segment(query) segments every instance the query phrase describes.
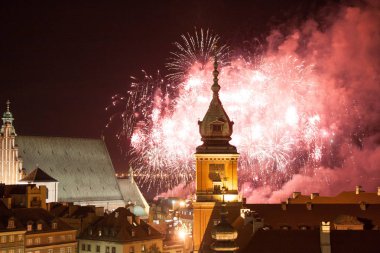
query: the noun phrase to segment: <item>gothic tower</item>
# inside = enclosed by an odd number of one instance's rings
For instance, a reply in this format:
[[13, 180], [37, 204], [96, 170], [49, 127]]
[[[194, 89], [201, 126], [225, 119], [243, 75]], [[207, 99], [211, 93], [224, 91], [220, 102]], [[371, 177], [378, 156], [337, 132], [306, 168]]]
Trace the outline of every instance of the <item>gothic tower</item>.
[[15, 184], [21, 179], [22, 175], [22, 162], [18, 155], [18, 149], [15, 145], [15, 141], [16, 133], [13, 124], [14, 117], [10, 111], [10, 102], [8, 99], [6, 110], [4, 113], [2, 118], [3, 124], [1, 128], [0, 135], [0, 183], [11, 184]]
[[223, 200], [229, 204], [238, 203], [238, 184], [237, 167], [239, 155], [235, 146], [229, 144], [233, 130], [233, 123], [229, 118], [223, 107], [219, 97], [219, 91], [221, 87], [218, 83], [218, 65], [215, 58], [213, 76], [214, 76], [212, 88], [213, 96], [209, 108], [202, 121], [198, 121], [201, 138], [203, 144], [197, 147], [195, 155], [196, 163], [196, 200], [193, 204], [194, 210], [194, 223], [193, 230], [194, 252], [207, 251], [203, 247], [203, 241], [206, 230], [209, 226], [210, 219], [213, 214], [215, 207], [220, 207]]

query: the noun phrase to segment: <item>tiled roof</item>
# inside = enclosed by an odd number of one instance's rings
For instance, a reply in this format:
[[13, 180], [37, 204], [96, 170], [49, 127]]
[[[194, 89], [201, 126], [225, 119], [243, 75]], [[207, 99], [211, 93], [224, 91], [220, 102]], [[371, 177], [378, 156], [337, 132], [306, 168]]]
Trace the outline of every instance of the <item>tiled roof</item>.
[[[320, 240], [320, 230], [308, 230], [304, 231], [298, 230], [287, 231], [281, 230], [259, 230], [254, 234], [246, 247], [239, 252], [246, 253], [256, 252], [265, 253], [306, 253], [321, 253]], [[380, 245], [377, 240], [380, 238], [380, 231], [376, 230], [362, 231], [337, 231], [333, 230], [330, 234], [331, 253], [376, 253], [380, 252]]]
[[308, 210], [306, 204], [303, 205], [299, 204], [290, 204], [286, 205], [286, 210], [283, 210], [281, 204], [247, 204], [246, 206], [250, 209], [255, 211], [258, 216], [264, 219], [264, 224], [269, 226], [274, 229], [279, 229], [283, 226], [289, 226], [293, 229], [298, 229], [299, 226], [306, 225], [312, 227], [319, 228], [321, 221], [329, 221], [334, 222], [335, 219], [342, 215], [347, 215], [357, 217], [359, 221], [363, 222], [365, 225], [365, 229], [371, 229], [376, 226], [380, 226], [380, 204], [370, 204], [366, 205], [366, 210], [362, 210], [359, 204], [312, 204], [311, 210]]
[[36, 168], [26, 176], [19, 181], [28, 182], [57, 182], [57, 180], [48, 175], [48, 174], [41, 169], [40, 168]]
[[319, 204], [354, 204], [358, 203], [363, 202], [370, 204], [376, 204], [374, 203], [380, 204], [380, 195], [377, 194], [377, 192], [366, 192], [362, 191], [358, 194], [354, 191], [345, 191], [335, 196], [315, 196], [312, 200], [310, 195], [300, 195], [294, 198], [289, 198], [287, 203], [296, 204], [303, 204], [309, 202]]
[[[14, 231], [25, 230], [22, 225], [15, 217], [11, 211], [0, 201], [0, 234], [2, 230], [3, 231]], [[15, 224], [14, 222], [15, 228], [13, 229], [8, 229], [8, 220], [12, 218], [14, 218]]]
[[[60, 220], [55, 218], [54, 216], [44, 209], [40, 208], [19, 208], [17, 209], [13, 209], [11, 210], [16, 219], [22, 224], [25, 229], [27, 227], [28, 223], [33, 222], [33, 231], [26, 233], [43, 233], [56, 231], [60, 231], [75, 230], [71, 226]], [[42, 230], [37, 232], [36, 228], [37, 222], [42, 222]], [[57, 223], [57, 229], [52, 229], [52, 223], [53, 221]]]
[[[102, 241], [109, 241], [118, 242], [122, 243], [130, 241], [137, 241], [153, 239], [158, 239], [163, 238], [163, 235], [161, 234], [155, 229], [131, 213], [128, 209], [124, 208], [118, 208], [113, 212], [103, 217], [99, 220], [88, 227], [79, 237], [81, 239], [86, 239]], [[129, 222], [128, 217], [132, 217]], [[99, 235], [99, 230], [101, 232]]]
[[23, 162], [23, 167], [29, 172], [38, 166], [44, 169], [47, 174], [59, 181], [59, 201], [65, 201], [69, 202], [78, 201], [101, 201], [122, 200], [122, 196], [114, 174], [115, 174], [112, 163], [103, 140], [85, 139], [79, 138], [45, 137], [19, 136], [15, 139], [19, 149], [19, 154], [22, 158]]

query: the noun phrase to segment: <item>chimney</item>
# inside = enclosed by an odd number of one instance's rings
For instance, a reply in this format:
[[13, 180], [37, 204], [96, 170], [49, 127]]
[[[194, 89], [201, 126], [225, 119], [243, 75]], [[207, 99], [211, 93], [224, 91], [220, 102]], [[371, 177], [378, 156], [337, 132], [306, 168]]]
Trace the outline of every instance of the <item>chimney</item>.
[[138, 225], [140, 225], [140, 217], [139, 216], [135, 216], [135, 220]]
[[132, 216], [127, 216], [127, 219], [130, 225], [131, 224], [132, 225], [133, 224], [132, 221]]
[[287, 203], [285, 202], [281, 202], [281, 207], [283, 211], [286, 211], [287, 209]]
[[367, 206], [365, 202], [361, 201], [360, 204], [360, 208], [363, 212], [364, 211], [366, 210], [366, 206]]
[[323, 222], [322, 220], [320, 230], [320, 241], [321, 253], [331, 253], [330, 234], [330, 222]]
[[357, 195], [360, 194], [360, 193], [362, 189], [362, 187], [358, 185], [357, 184], [355, 192]]
[[293, 192], [293, 199], [294, 199], [301, 195], [301, 192]]
[[308, 211], [312, 210], [312, 203], [310, 202], [306, 202], [306, 206], [307, 210], [310, 210]]
[[311, 193], [311, 194], [310, 198], [313, 199], [314, 199], [314, 198], [319, 196], [319, 193]]

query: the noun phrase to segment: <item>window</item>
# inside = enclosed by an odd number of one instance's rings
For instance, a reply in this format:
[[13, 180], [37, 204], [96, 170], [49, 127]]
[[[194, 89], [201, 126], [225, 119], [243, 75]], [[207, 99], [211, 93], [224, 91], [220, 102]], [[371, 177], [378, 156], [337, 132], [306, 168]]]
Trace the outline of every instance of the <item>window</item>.
[[32, 231], [32, 224], [28, 224], [27, 227], [27, 231]]
[[21, 248], [20, 247], [17, 251], [17, 253], [23, 253], [23, 249]]
[[130, 246], [129, 251], [129, 253], [134, 253], [135, 251], [134, 250], [134, 246]]
[[48, 249], [48, 253], [53, 253], [53, 249]]
[[71, 241], [72, 239], [72, 235], [70, 234], [67, 235], [67, 240]]
[[65, 253], [65, 248], [60, 248], [60, 253]]
[[110, 249], [109, 251], [109, 246], [106, 246], [106, 251], [104, 252], [109, 253]]
[[67, 253], [72, 253], [72, 248], [71, 247], [67, 247]]
[[15, 240], [14, 235], [10, 235], [9, 238], [9, 242], [14, 242]]
[[116, 253], [116, 247], [112, 247], [112, 253]]
[[33, 240], [29, 238], [28, 240], [27, 238], [26, 245], [32, 245], [33, 244]]
[[13, 218], [12, 218], [8, 220], [8, 227], [6, 228], [11, 229], [15, 228], [15, 223]]
[[22, 235], [18, 235], [17, 239], [18, 241], [22, 241], [23, 237]]
[[85, 244], [82, 244], [81, 246], [81, 250], [84, 251], [85, 251]]
[[91, 244], [88, 244], [87, 247], [87, 251], [91, 251]]
[[218, 132], [218, 133], [222, 132], [222, 125], [220, 124], [212, 124], [212, 132]]
[[2, 236], [1, 239], [1, 243], [5, 243], [6, 241], [6, 236]]
[[98, 252], [100, 252], [100, 245], [97, 245], [96, 248], [96, 252], [100, 253]]
[[39, 223], [37, 225], [37, 230], [42, 230], [42, 225], [43, 224]]
[[52, 243], [53, 241], [53, 237], [48, 237], [48, 243]]
[[141, 246], [141, 251], [142, 253], [145, 252], [146, 248], [144, 244]]
[[131, 235], [133, 238], [135, 235], [135, 230], [132, 230]]
[[52, 225], [52, 229], [57, 229], [58, 225], [57, 222], [53, 222]]
[[12, 249], [8, 250], [8, 253], [15, 253], [14, 250], [15, 249]]
[[38, 236], [36, 239], [35, 237], [35, 244], [40, 244], [41, 240]]

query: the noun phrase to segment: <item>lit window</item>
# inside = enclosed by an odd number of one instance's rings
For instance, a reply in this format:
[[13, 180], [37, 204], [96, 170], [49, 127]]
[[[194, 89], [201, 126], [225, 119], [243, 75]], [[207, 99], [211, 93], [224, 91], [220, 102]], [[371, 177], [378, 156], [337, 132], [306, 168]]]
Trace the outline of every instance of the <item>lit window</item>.
[[134, 246], [130, 246], [129, 251], [129, 253], [134, 253], [135, 251], [134, 250]]
[[102, 236], [102, 231], [100, 230], [99, 229], [98, 234], [99, 237]]
[[40, 244], [41, 240], [38, 236], [36, 239], [35, 237], [35, 244]]
[[2, 236], [1, 239], [1, 243], [5, 243], [6, 241], [6, 236]]
[[15, 228], [15, 223], [13, 218], [12, 218], [8, 220], [8, 227], [6, 228], [11, 229]]
[[9, 238], [9, 242], [14, 242], [15, 240], [14, 235], [10, 235]]
[[17, 251], [17, 253], [23, 253], [23, 249], [21, 248], [20, 247]]
[[27, 239], [26, 244], [28, 245], [32, 245], [33, 244], [33, 240], [31, 239]]
[[42, 224], [40, 223], [38, 224], [37, 225], [37, 230], [42, 230]]
[[65, 253], [65, 248], [60, 248], [60, 253]]
[[135, 235], [135, 231], [133, 229], [131, 233], [132, 237], [136, 236]]
[[145, 252], [146, 249], [144, 243], [141, 247], [141, 251], [142, 253]]
[[57, 229], [58, 225], [57, 222], [53, 222], [52, 225], [52, 229]]
[[71, 247], [67, 247], [67, 253], [72, 253], [72, 248]]
[[28, 224], [27, 227], [27, 231], [32, 231], [32, 224]]
[[15, 253], [14, 250], [15, 249], [12, 249], [8, 250], [8, 253]]
[[53, 237], [48, 237], [48, 243], [52, 243], [53, 241]]
[[22, 235], [18, 235], [17, 239], [18, 241], [22, 241], [23, 237]]
[[53, 249], [48, 249], [48, 253], [53, 253]]

